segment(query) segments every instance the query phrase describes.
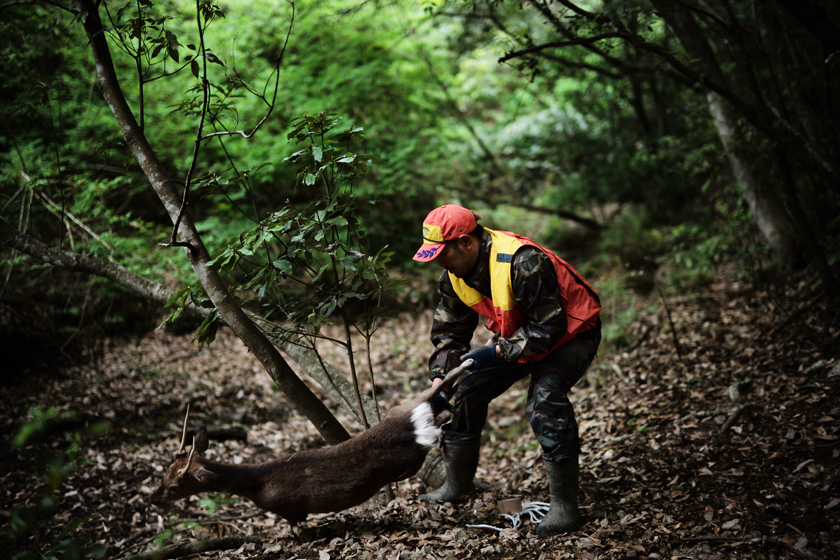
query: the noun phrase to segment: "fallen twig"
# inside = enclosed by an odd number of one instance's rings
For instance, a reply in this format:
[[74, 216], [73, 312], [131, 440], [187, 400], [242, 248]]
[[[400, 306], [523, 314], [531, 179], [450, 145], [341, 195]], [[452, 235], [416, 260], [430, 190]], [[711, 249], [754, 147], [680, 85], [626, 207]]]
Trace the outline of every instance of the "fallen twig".
[[629, 353], [635, 350], [642, 345], [649, 335], [653, 329], [649, 326], [645, 326], [637, 340], [626, 349], [625, 352]]
[[156, 527], [147, 527], [136, 532], [130, 536], [121, 543], [115, 545], [116, 549], [121, 549], [130, 550], [135, 542], [144, 536], [155, 533], [157, 531]]
[[685, 416], [674, 421], [674, 425], [679, 425], [686, 422], [692, 418], [700, 418], [712, 416], [717, 416], [723, 414], [730, 414], [736, 411], [737, 408], [720, 408], [710, 411], [698, 411], [690, 413]]
[[625, 441], [637, 435], [637, 431], [632, 433], [619, 436], [615, 437], [603, 442], [599, 446], [599, 448], [607, 447], [608, 446]]
[[720, 429], [718, 436], [719, 438], [723, 437], [741, 416], [747, 412], [754, 409], [760, 408], [760, 406], [754, 403], [750, 403], [744, 405], [733, 411], [727, 420], [723, 424]]
[[226, 550], [237, 549], [245, 544], [259, 541], [254, 537], [224, 537], [220, 538], [187, 542], [168, 546], [163, 548], [138, 555], [128, 555], [123, 557], [123, 560], [167, 560], [210, 551]]
[[678, 359], [682, 360], [682, 354], [675, 326], [664, 294], [661, 288], [657, 284], [657, 289], [662, 300], [664, 308], [666, 312], [667, 317], [672, 335]]
[[687, 542], [699, 542], [712, 541], [735, 542], [750, 542], [750, 540], [744, 537], [726, 537], [711, 535], [706, 536], [686, 537], [677, 537], [681, 540]]

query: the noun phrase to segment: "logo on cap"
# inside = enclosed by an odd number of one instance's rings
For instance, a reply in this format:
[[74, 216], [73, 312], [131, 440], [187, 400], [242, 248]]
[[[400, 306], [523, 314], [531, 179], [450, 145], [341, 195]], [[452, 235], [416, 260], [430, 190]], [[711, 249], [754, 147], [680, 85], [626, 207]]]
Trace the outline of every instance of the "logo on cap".
[[429, 213], [423, 224], [423, 244], [412, 259], [422, 262], [427, 262], [434, 259], [439, 253], [445, 242], [453, 240], [470, 233], [477, 227], [475, 216], [470, 210], [458, 205], [451, 204], [439, 207]]

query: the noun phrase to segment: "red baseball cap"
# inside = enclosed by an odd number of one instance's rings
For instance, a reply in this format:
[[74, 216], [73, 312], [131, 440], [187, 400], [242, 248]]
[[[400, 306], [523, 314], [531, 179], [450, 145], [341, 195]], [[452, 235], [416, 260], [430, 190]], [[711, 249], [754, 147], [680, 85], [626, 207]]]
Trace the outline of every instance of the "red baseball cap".
[[421, 262], [428, 262], [436, 258], [439, 254], [446, 242], [457, 239], [463, 235], [468, 235], [478, 226], [473, 212], [459, 205], [449, 204], [437, 208], [428, 214], [423, 224], [423, 244], [412, 259]]

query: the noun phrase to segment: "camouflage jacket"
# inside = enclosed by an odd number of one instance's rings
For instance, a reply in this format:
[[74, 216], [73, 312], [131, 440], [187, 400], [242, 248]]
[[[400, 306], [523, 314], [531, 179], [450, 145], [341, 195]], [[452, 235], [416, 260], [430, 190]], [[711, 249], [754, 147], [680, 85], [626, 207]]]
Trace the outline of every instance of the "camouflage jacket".
[[[564, 335], [567, 327], [566, 316], [562, 303], [560, 287], [552, 261], [545, 253], [533, 246], [523, 246], [515, 253], [511, 268], [512, 283], [514, 298], [524, 311], [528, 323], [516, 331], [512, 336], [498, 340], [502, 359], [509, 361], [549, 351]], [[430, 338], [435, 348], [429, 360], [430, 378], [442, 377], [451, 369], [460, 365], [460, 356], [468, 351], [474, 331], [482, 317], [458, 298], [450, 281], [448, 273], [444, 269], [438, 282], [441, 300], [435, 312]], [[485, 231], [476, 265], [463, 279], [468, 285], [487, 297], [491, 294], [489, 267], [491, 237]]]

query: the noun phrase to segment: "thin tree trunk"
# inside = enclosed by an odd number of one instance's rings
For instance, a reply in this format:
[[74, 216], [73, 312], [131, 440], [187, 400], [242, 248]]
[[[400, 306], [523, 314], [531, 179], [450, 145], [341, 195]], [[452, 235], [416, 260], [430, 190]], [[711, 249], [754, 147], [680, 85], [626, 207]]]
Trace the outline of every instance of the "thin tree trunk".
[[793, 263], [797, 257], [797, 253], [793, 228], [781, 203], [777, 197], [763, 188], [752, 167], [751, 159], [744, 154], [742, 148], [747, 142], [740, 130], [736, 114], [716, 92], [707, 92], [707, 99], [715, 127], [728, 158], [737, 182], [742, 191], [759, 229], [781, 263]]
[[[752, 160], [742, 147], [750, 145], [738, 123], [738, 114], [719, 93], [710, 90], [707, 94], [709, 108], [719, 137], [729, 160], [739, 186], [743, 192], [760, 230], [781, 264], [789, 264], [796, 257], [795, 230], [779, 199], [768, 189], [764, 187], [754, 172]], [[669, 0], [651, 0], [661, 17], [675, 30], [676, 35], [686, 52], [695, 62], [698, 71], [720, 87], [726, 89], [726, 80], [713, 51], [702, 30], [693, 17], [683, 6]]]
[[[222, 319], [257, 357], [273, 380], [300, 412], [306, 416], [328, 443], [334, 444], [349, 438], [347, 432], [325, 406], [297, 376], [272, 344], [246, 315], [230, 292], [216, 269], [208, 265], [210, 257], [189, 215], [184, 213], [177, 232], [180, 240], [195, 250], [187, 255], [198, 279]], [[127, 144], [175, 224], [180, 212], [181, 200], [167, 171], [146, 139], [127, 103], [118, 82], [110, 52], [95, 3], [91, 0], [82, 0], [77, 5], [86, 13], [81, 17], [96, 64], [98, 86], [117, 121]]]

